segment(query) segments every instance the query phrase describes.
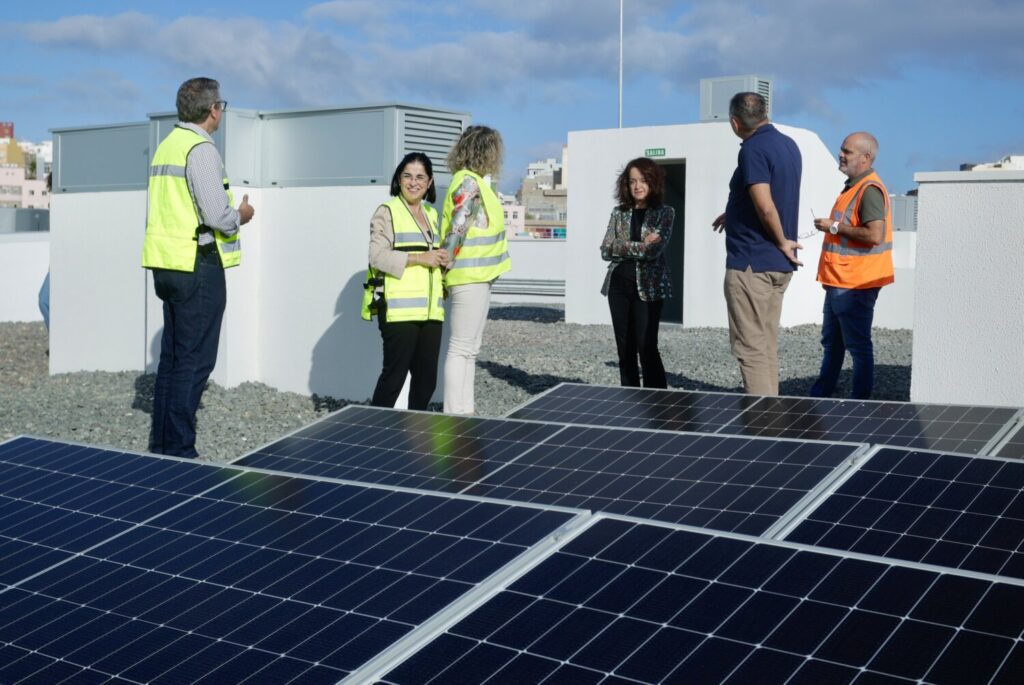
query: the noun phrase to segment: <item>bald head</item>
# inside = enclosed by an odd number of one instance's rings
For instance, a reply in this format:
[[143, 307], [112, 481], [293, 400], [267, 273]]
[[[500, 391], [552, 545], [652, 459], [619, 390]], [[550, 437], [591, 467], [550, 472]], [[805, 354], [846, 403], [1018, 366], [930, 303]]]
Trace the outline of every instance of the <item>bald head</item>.
[[873, 164], [877, 157], [878, 147], [877, 139], [870, 133], [862, 131], [849, 134], [844, 140], [839, 155], [839, 169], [850, 178], [857, 176], [872, 168]]

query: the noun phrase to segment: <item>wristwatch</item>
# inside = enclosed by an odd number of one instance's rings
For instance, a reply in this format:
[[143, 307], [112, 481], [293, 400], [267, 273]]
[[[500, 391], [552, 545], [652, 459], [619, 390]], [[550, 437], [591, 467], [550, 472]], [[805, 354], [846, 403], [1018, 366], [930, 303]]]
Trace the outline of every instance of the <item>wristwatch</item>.
[[839, 231], [839, 221], [833, 221], [829, 228], [829, 233], [833, 235], [837, 235]]

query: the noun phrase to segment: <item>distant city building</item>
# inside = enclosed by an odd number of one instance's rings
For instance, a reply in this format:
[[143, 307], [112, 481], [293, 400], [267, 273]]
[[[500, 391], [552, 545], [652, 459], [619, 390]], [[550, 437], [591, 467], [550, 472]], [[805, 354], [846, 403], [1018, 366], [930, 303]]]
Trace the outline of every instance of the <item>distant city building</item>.
[[0, 207], [11, 208], [17, 208], [21, 207], [25, 171], [23, 167], [11, 164], [0, 164]]
[[563, 147], [563, 157], [561, 162], [553, 158], [531, 162], [527, 167], [527, 172], [517, 193], [516, 198], [524, 213], [523, 237], [531, 239], [565, 239], [567, 215], [567, 186], [565, 182], [565, 147]]
[[1004, 170], [1012, 170], [1017, 171], [1024, 170], [1024, 155], [1008, 155], [995, 162], [975, 164], [967, 163], [960, 166], [960, 171], [981, 171]]
[[14, 136], [14, 126], [12, 122], [0, 122], [0, 207], [11, 208], [49, 209], [50, 199], [45, 180], [51, 170], [53, 154], [52, 141], [37, 143], [16, 140]]

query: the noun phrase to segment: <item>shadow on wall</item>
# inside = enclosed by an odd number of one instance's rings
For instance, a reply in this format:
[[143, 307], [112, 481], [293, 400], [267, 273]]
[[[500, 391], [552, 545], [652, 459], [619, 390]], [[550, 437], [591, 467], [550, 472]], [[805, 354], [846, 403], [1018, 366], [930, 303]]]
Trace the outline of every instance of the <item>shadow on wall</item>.
[[362, 270], [351, 277], [337, 298], [334, 309], [334, 320], [312, 349], [309, 382], [310, 391], [317, 397], [365, 401], [371, 396], [382, 365], [382, 349], [376, 319], [369, 322], [361, 319], [362, 296], [366, 273]]

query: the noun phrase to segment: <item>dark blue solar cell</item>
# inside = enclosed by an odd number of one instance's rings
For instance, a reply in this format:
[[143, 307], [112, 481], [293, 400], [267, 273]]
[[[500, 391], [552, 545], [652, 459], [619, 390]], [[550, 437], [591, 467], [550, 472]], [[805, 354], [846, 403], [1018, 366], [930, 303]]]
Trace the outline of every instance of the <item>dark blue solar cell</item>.
[[765, 592], [758, 592], [734, 613], [725, 624], [720, 627], [718, 634], [727, 638], [758, 644], [777, 626], [779, 621], [788, 615], [799, 604], [796, 598]]
[[1016, 639], [1024, 633], [1024, 612], [1015, 610], [1006, 610], [1010, 607], [1024, 607], [1024, 587], [1005, 584], [994, 584], [989, 589], [966, 622], [964, 626], [970, 629], [1004, 636]]
[[813, 599], [845, 605], [854, 605], [872, 587], [882, 574], [885, 568], [875, 563], [854, 559], [842, 559], [836, 566], [808, 596]]
[[594, 608], [618, 614], [624, 612], [638, 600], [638, 589], [645, 588], [653, 588], [664, 576], [658, 572], [637, 568], [626, 568], [621, 574], [592, 596], [588, 604]]
[[780, 569], [764, 586], [764, 590], [800, 597], [806, 596], [839, 563], [840, 559], [831, 555], [817, 554], [806, 552], [798, 552], [795, 556]]
[[746, 658], [750, 650], [748, 646], [712, 637], [706, 640], [689, 656], [669, 678], [667, 682], [720, 683]]
[[482, 606], [480, 611], [474, 612], [451, 628], [450, 633], [478, 640], [485, 639], [527, 609], [533, 604], [533, 600], [527, 596], [511, 592], [503, 592], [492, 598]]
[[640, 646], [658, 629], [656, 625], [628, 618], [619, 618], [613, 622], [573, 657], [577, 662], [602, 671], [611, 671]]
[[712, 579], [717, 578], [744, 553], [750, 548], [752, 543], [736, 539], [715, 537], [678, 567], [676, 572], [701, 578]]
[[765, 646], [799, 654], [807, 655], [813, 653], [816, 648], [847, 615], [848, 610], [835, 605], [811, 601], [802, 601], [788, 616], [783, 619], [777, 628], [764, 642]]
[[814, 657], [860, 667], [866, 665], [876, 652], [900, 623], [898, 618], [857, 610], [851, 611], [814, 653]]
[[861, 674], [859, 670], [848, 667], [816, 660], [807, 660], [803, 665], [786, 685], [822, 685], [826, 683], [830, 685], [845, 685], [853, 682], [854, 678]]
[[605, 613], [581, 608], [573, 611], [560, 623], [554, 626], [531, 646], [531, 651], [539, 655], [561, 660], [567, 660], [583, 646], [608, 626], [614, 618]]
[[926, 673], [956, 633], [953, 628], [910, 620], [902, 622], [868, 665], [870, 669], [915, 680], [921, 679]]
[[937, 576], [934, 572], [896, 566], [889, 568], [860, 601], [857, 605], [863, 609], [900, 616], [906, 615], [917, 603], [930, 586], [935, 582]]
[[645, 682], [661, 682], [671, 672], [703, 641], [704, 637], [692, 632], [667, 627], [656, 633], [614, 671], [617, 675]]
[[652, 588], [630, 611], [631, 615], [657, 623], [664, 623], [670, 619], [704, 590], [709, 584], [705, 581], [678, 575], [670, 575], [664, 577], [659, 584]]
[[752, 595], [752, 591], [737, 587], [719, 584], [713, 584], [708, 587], [669, 622], [674, 626], [705, 633], [713, 632], [741, 605]]
[[804, 658], [769, 649], [756, 649], [726, 681], [726, 685], [745, 685], [751, 683], [758, 683], [758, 685], [782, 685], [804, 664]]
[[503, 644], [523, 651], [536, 641], [547, 629], [558, 624], [572, 612], [573, 607], [544, 599], [540, 599], [533, 602], [514, 618], [495, 632], [492, 639], [497, 644]]
[[529, 654], [519, 653], [512, 660], [494, 674], [493, 679], [494, 683], [540, 683], [558, 667], [558, 662]]
[[1000, 667], [1006, 655], [1013, 646], [1013, 642], [1004, 638], [967, 631], [959, 631], [953, 639], [948, 649], [942, 655], [927, 674], [926, 681], [938, 685], [958, 685], [970, 682], [987, 683]]
[[956, 626], [960, 625], [976, 605], [988, 588], [987, 582], [976, 579], [942, 574], [936, 581], [915, 608], [911, 612], [910, 616], [921, 620]]

